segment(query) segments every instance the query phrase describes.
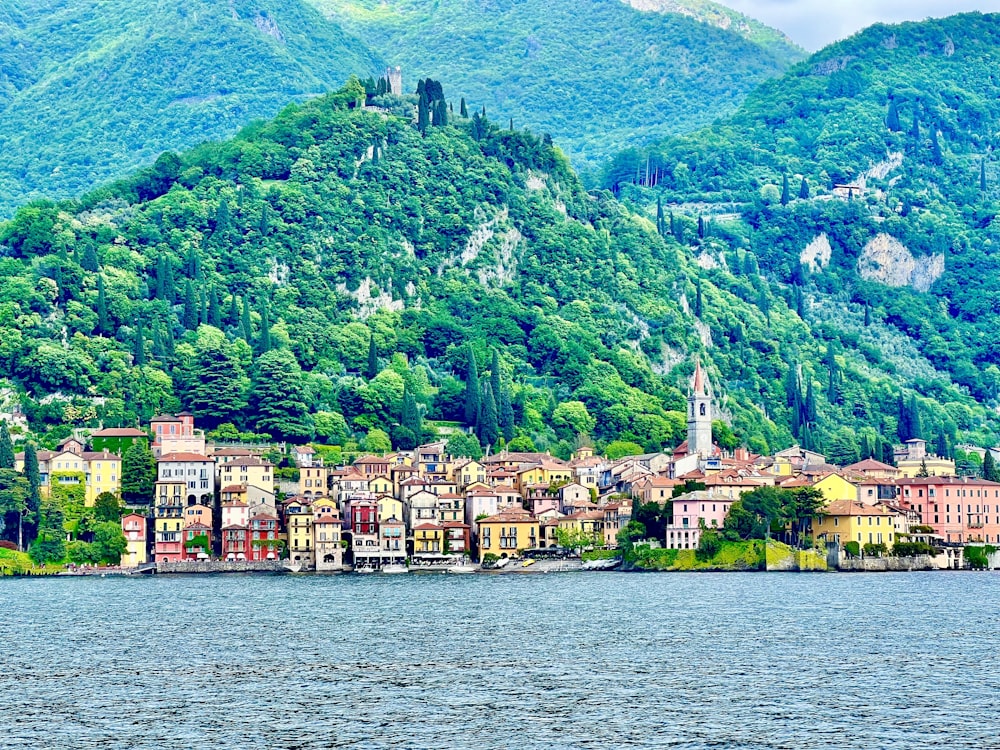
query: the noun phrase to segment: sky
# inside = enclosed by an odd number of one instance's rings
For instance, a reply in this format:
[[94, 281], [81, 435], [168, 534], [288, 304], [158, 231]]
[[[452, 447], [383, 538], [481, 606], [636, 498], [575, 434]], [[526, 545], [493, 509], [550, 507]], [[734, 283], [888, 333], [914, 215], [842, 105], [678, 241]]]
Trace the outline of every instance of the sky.
[[832, 42], [849, 36], [865, 27], [878, 22], [890, 23], [944, 16], [967, 11], [1000, 12], [1000, 0], [718, 0], [723, 4], [744, 13], [784, 32], [794, 41], [810, 51], [815, 51]]

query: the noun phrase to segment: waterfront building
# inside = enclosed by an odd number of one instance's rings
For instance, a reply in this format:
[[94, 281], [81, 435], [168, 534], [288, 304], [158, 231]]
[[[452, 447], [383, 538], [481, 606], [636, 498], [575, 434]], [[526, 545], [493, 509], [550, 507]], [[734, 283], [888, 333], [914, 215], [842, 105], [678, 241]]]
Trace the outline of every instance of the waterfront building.
[[157, 463], [157, 482], [166, 482], [171, 483], [182, 482], [185, 487], [184, 499], [186, 504], [193, 504], [200, 502], [206, 504], [214, 502], [215, 490], [215, 461], [201, 454], [183, 452], [162, 454]]
[[862, 547], [866, 544], [884, 544], [890, 550], [896, 541], [896, 514], [884, 507], [865, 505], [852, 500], [845, 499], [831, 502], [821, 511], [821, 515], [813, 520], [812, 529], [814, 538], [818, 541], [822, 540], [838, 542], [841, 546], [848, 542], [856, 542]]
[[965, 477], [925, 477], [921, 478], [906, 478], [897, 480], [898, 494], [895, 503], [903, 508], [915, 510], [920, 516], [921, 524], [932, 528], [947, 543], [976, 543], [997, 545], [1000, 541], [1000, 484], [981, 479]]
[[718, 497], [704, 489], [680, 495], [673, 500], [673, 513], [672, 522], [666, 526], [665, 547], [669, 549], [695, 549], [699, 545], [702, 525], [707, 529], [721, 529], [734, 500], [727, 497]]
[[178, 562], [182, 559], [183, 541], [183, 513], [187, 489], [186, 482], [182, 480], [156, 481], [154, 488], [154, 561], [159, 562]]
[[927, 451], [926, 441], [919, 438], [913, 438], [894, 448], [894, 454], [900, 479], [913, 479], [925, 471], [929, 477], [947, 477], [956, 475], [956, 469], [954, 460], [941, 457]]
[[251, 514], [249, 525], [250, 531], [250, 559], [256, 561], [278, 559], [282, 543], [279, 537], [279, 520], [277, 516], [265, 510], [257, 510]]
[[492, 516], [482, 519], [478, 523], [478, 550], [480, 561], [485, 554], [492, 554], [500, 558], [517, 557], [524, 550], [538, 547], [540, 535], [540, 526], [537, 520], [527, 511], [520, 508], [507, 508]]
[[126, 539], [126, 550], [121, 559], [121, 566], [126, 567], [135, 567], [145, 564], [148, 560], [147, 527], [147, 520], [145, 516], [135, 513], [130, 513], [123, 516], [121, 520], [122, 530]]
[[301, 565], [305, 570], [314, 567], [314, 538], [312, 501], [304, 498], [290, 498], [284, 506], [285, 526], [287, 535], [289, 559], [292, 563]]
[[344, 549], [342, 543], [342, 536], [343, 524], [338, 507], [334, 501], [329, 498], [325, 497], [314, 500], [312, 508], [313, 514], [313, 533], [315, 548], [315, 566], [317, 571], [331, 571], [344, 569]]
[[151, 449], [156, 458], [170, 454], [205, 454], [206, 446], [204, 431], [194, 427], [194, 416], [186, 411], [176, 415], [159, 415], [152, 418], [150, 425], [154, 437]]
[[221, 529], [221, 559], [228, 561], [241, 561], [250, 560], [252, 556], [252, 549], [250, 529], [248, 524], [232, 523], [223, 525]]
[[192, 524], [186, 524], [183, 529], [183, 539], [182, 560], [209, 560], [212, 550], [212, 526], [197, 522]]

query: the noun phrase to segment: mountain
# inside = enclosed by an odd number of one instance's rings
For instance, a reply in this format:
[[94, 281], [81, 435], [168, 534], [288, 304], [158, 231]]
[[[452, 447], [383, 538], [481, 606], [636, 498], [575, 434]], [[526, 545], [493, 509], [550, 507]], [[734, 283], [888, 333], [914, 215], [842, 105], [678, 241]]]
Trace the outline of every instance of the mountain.
[[[678, 215], [674, 234], [629, 210], [606, 190], [588, 195], [560, 152], [547, 139], [491, 123], [480, 116], [449, 116], [441, 84], [426, 80], [420, 90], [436, 125], [412, 117], [416, 96], [368, 96], [356, 80], [337, 93], [286, 108], [274, 120], [246, 127], [235, 139], [160, 157], [154, 165], [75, 201], [30, 203], [0, 230], [0, 375], [21, 398], [31, 422], [52, 443], [72, 426], [130, 424], [164, 410], [189, 408], [203, 425], [229, 435], [250, 431], [295, 440], [312, 438], [355, 448], [407, 447], [457, 423], [475, 426], [486, 443], [504, 432], [514, 450], [536, 447], [566, 456], [582, 434], [611, 451], [671, 449], [685, 437], [685, 392], [696, 357], [707, 367], [719, 414], [714, 436], [721, 445], [769, 452], [793, 441], [836, 448], [835, 456], [884, 455], [900, 417], [947, 430], [949, 439], [995, 439], [995, 417], [914, 350], [906, 338], [884, 323], [866, 330], [817, 314], [741, 249], [739, 275], [722, 268], [691, 222]], [[840, 440], [841, 428], [856, 430], [853, 445]], [[816, 371], [821, 361], [830, 364], [829, 384]]]
[[411, 92], [418, 72], [447, 81], [454, 98], [465, 97], [470, 107], [485, 107], [491, 118], [552, 136], [578, 167], [594, 167], [626, 143], [645, 144], [667, 132], [687, 132], [731, 112], [757, 84], [784, 71], [805, 54], [784, 36], [715, 3], [693, 1], [633, 0], [631, 4], [610, 0], [310, 0], [328, 16], [359, 37], [393, 65], [401, 65]]
[[[752, 255], [762, 271], [790, 297], [803, 298], [805, 317], [825, 338], [852, 346], [865, 344], [869, 363], [895, 371], [895, 378], [931, 400], [940, 400], [940, 380], [931, 373], [943, 373], [993, 412], [1000, 392], [1000, 350], [995, 343], [1000, 317], [1000, 268], [996, 145], [1000, 103], [996, 95], [995, 51], [1000, 43], [1000, 16], [973, 13], [919, 23], [877, 25], [825, 49], [754, 91], [735, 114], [697, 133], [667, 139], [649, 149], [623, 151], [604, 172], [604, 185], [652, 214], [659, 200], [666, 211], [712, 227], [696, 250], [707, 263], [738, 273]], [[926, 439], [966, 423], [961, 409], [943, 423], [921, 426]], [[815, 379], [825, 378], [821, 363], [805, 362]]]
[[379, 69], [378, 59], [362, 44], [299, 0], [181, 0], [169, 3], [138, 0], [6, 0], [0, 8], [0, 151], [4, 156], [4, 168], [0, 173], [0, 216], [11, 214], [15, 206], [37, 196], [71, 197], [155, 159], [162, 150], [192, 146], [204, 140], [230, 136], [252, 119], [272, 116], [291, 100], [306, 98], [337, 88], [350, 73], [365, 75]]

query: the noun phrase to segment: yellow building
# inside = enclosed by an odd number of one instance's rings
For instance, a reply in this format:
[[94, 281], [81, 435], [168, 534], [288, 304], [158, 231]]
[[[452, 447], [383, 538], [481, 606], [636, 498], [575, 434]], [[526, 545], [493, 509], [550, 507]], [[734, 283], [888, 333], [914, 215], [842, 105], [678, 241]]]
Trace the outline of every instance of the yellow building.
[[379, 522], [383, 523], [391, 519], [397, 519], [404, 518], [404, 504], [399, 500], [391, 495], [383, 495], [377, 499]]
[[522, 467], [517, 472], [517, 487], [523, 494], [530, 485], [551, 485], [558, 482], [570, 482], [574, 480], [575, 476], [573, 469], [564, 463], [551, 459], [546, 459], [538, 463]]
[[375, 476], [368, 483], [368, 487], [369, 491], [377, 495], [392, 495], [394, 490], [392, 481], [388, 478], [384, 476]]
[[470, 459], [463, 459], [464, 463], [456, 461], [453, 478], [458, 487], [463, 490], [474, 483], [485, 483], [487, 476], [487, 471], [485, 466], [477, 461]]
[[244, 484], [266, 490], [270, 492], [274, 492], [274, 483], [273, 464], [252, 457], [238, 459], [217, 465], [220, 486], [224, 487], [239, 484]]
[[901, 459], [897, 461], [897, 468], [901, 478], [911, 479], [917, 477], [925, 467], [928, 476], [935, 477], [949, 477], [956, 476], [955, 462], [949, 459], [932, 456], [927, 456], [919, 460], [915, 459]]
[[866, 544], [885, 544], [889, 549], [894, 545], [896, 534], [896, 514], [882, 507], [865, 505], [849, 500], [838, 500], [831, 503], [821, 511], [821, 516], [813, 521], [813, 534], [815, 539], [820, 540], [837, 541], [842, 545], [848, 542], [855, 542], [862, 546]]
[[285, 509], [285, 521], [286, 525], [289, 556], [290, 561], [301, 565], [305, 568], [312, 567], [314, 561], [313, 512], [310, 500], [295, 498], [287, 502]]
[[299, 494], [310, 497], [327, 495], [328, 487], [329, 468], [320, 466], [309, 466], [299, 469]]
[[858, 500], [858, 486], [838, 474], [832, 472], [827, 474], [814, 483], [813, 487], [821, 491], [824, 497], [825, 503], [832, 503], [839, 500], [852, 501]]
[[478, 548], [480, 560], [487, 554], [492, 554], [502, 559], [518, 556], [522, 550], [537, 548], [540, 536], [540, 524], [529, 512], [517, 507], [505, 509], [494, 515], [478, 521]]
[[[84, 485], [84, 502], [87, 507], [92, 507], [97, 496], [105, 492], [120, 496], [121, 488], [121, 457], [107, 451], [95, 452], [84, 452], [79, 449], [80, 444], [76, 441], [65, 441], [66, 448], [56, 451], [38, 451], [39, 473], [40, 483], [39, 492], [42, 497], [49, 497], [51, 488], [54, 484], [65, 485]], [[22, 472], [24, 467], [23, 453], [18, 453], [15, 458], [15, 468]]]
[[581, 533], [595, 539], [595, 544], [603, 544], [604, 510], [592, 510], [590, 511], [581, 511], [558, 519], [558, 528], [562, 531], [573, 533]]
[[444, 531], [443, 527], [435, 523], [424, 523], [415, 527], [413, 535], [414, 541], [413, 555], [439, 555], [443, 553]]

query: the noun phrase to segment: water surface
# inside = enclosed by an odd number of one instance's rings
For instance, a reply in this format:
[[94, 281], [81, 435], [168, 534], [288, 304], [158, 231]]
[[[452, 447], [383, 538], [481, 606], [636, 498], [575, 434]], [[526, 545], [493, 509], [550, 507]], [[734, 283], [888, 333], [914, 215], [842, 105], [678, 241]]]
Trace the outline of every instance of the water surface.
[[6, 748], [282, 748], [302, 750], [325, 748], [782, 748], [1000, 748], [1000, 575], [938, 572], [876, 575], [799, 574], [574, 574], [471, 576], [217, 576], [0, 580], [0, 743]]

